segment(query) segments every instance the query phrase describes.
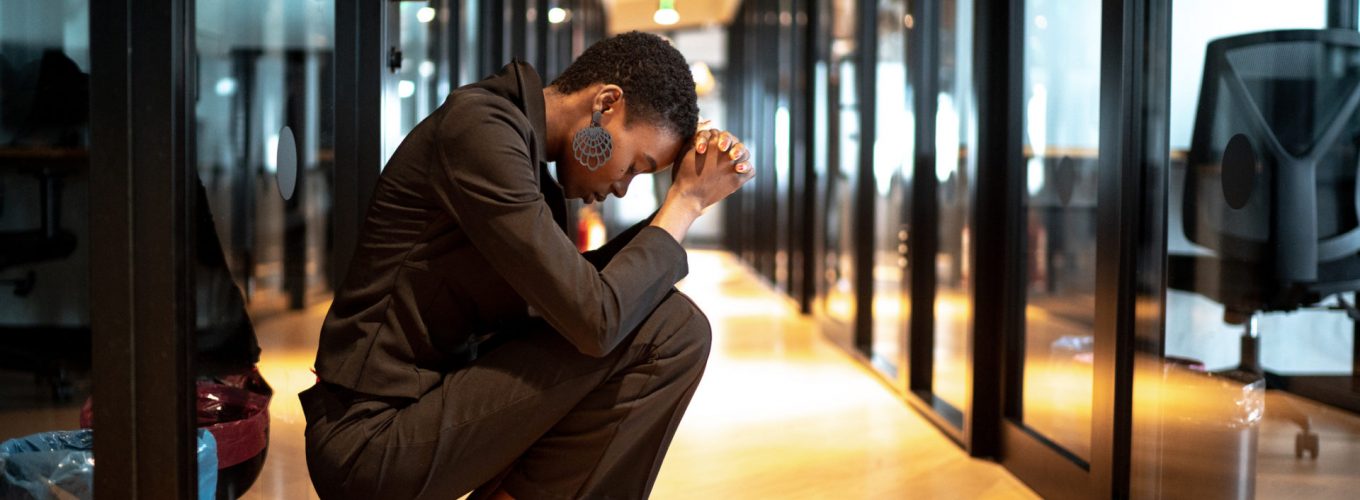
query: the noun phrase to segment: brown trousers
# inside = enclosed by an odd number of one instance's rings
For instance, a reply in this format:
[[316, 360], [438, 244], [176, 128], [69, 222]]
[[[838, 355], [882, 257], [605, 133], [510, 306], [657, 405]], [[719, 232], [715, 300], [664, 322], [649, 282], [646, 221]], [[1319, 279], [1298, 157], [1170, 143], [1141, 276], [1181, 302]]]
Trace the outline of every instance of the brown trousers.
[[322, 382], [300, 394], [307, 421], [306, 438], [307, 461], [312, 481], [321, 497], [374, 499], [435, 498], [454, 499], [477, 488], [474, 499], [500, 486], [517, 499], [552, 498], [647, 498], [670, 441], [702, 375], [712, 341], [709, 321], [687, 296], [673, 291], [625, 341], [603, 359], [583, 355], [546, 324], [512, 333], [464, 367], [446, 374], [442, 384], [417, 400], [376, 398]]

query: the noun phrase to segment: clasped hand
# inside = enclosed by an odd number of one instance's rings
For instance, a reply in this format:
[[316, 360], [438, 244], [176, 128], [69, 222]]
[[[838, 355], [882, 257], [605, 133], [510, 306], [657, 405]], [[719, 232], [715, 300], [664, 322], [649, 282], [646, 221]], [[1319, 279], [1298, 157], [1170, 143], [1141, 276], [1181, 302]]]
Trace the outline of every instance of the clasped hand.
[[701, 209], [705, 209], [732, 194], [755, 175], [748, 149], [730, 132], [715, 130], [700, 130], [694, 137], [693, 147], [674, 170], [670, 195], [686, 197], [695, 201]]

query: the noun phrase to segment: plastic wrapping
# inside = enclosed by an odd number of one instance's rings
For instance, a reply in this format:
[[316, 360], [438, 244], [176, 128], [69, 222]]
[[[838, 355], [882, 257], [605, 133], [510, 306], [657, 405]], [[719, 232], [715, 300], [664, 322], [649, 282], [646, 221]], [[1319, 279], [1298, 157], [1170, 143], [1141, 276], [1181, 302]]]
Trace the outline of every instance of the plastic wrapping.
[[[269, 417], [268, 406], [272, 398], [272, 390], [256, 370], [247, 373], [197, 381], [197, 426], [213, 433], [217, 442], [219, 468], [228, 468], [260, 454], [267, 445]], [[81, 426], [91, 427], [93, 399], [86, 402], [81, 414]]]
[[272, 397], [272, 391], [256, 371], [247, 374], [224, 377], [211, 381], [199, 381], [197, 387], [198, 425], [212, 432], [218, 441], [218, 453], [219, 467], [224, 469], [237, 465], [261, 454], [267, 446], [269, 422], [268, 406]]
[[[93, 497], [94, 458], [93, 453], [93, 433], [89, 428], [83, 430], [46, 432], [0, 442], [0, 500], [39, 499], [89, 499]], [[212, 434], [200, 428], [197, 434], [198, 493], [200, 500], [214, 499], [217, 483], [217, 444]]]
[[9, 440], [0, 445], [0, 494], [1, 499], [92, 498], [93, 467], [92, 434], [87, 430], [46, 432]]

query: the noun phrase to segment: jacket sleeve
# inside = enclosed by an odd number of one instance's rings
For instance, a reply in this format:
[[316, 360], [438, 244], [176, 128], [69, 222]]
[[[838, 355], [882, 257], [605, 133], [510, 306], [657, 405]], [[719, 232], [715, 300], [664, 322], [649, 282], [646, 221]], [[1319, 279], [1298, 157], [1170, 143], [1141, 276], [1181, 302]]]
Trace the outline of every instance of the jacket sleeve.
[[656, 214], [654, 213], [616, 236], [597, 249], [587, 251], [581, 254], [595, 267], [601, 270], [608, 265], [619, 252], [624, 248], [644, 229], [649, 227]]
[[582, 256], [556, 224], [536, 182], [536, 167], [529, 153], [532, 130], [523, 114], [504, 99], [488, 96], [443, 117], [435, 142], [437, 163], [430, 176], [441, 204], [454, 215], [472, 243], [502, 277], [552, 326], [582, 353], [599, 358], [607, 354], [640, 323], [688, 271], [684, 249], [664, 230], [648, 226], [640, 228], [628, 244], [618, 250], [606, 266], [599, 270]]

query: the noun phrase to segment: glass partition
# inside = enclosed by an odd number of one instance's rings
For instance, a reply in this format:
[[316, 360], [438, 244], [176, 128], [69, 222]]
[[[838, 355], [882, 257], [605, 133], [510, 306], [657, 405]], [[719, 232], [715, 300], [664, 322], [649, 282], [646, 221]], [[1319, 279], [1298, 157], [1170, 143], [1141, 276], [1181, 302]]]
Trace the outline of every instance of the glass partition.
[[836, 261], [831, 256], [835, 251], [836, 241], [831, 238], [830, 229], [832, 223], [827, 216], [830, 204], [834, 202], [834, 190], [830, 181], [833, 172], [831, 164], [832, 115], [836, 113], [831, 88], [829, 51], [832, 38], [830, 32], [830, 6], [826, 3], [817, 3], [810, 6], [817, 22], [808, 24], [810, 32], [808, 43], [812, 44], [816, 55], [814, 65], [806, 70], [813, 72], [812, 84], [814, 125], [810, 132], [814, 152], [809, 165], [813, 170], [816, 182], [808, 188], [815, 190], [817, 203], [808, 209], [813, 211], [814, 227], [809, 228], [809, 237], [814, 239], [814, 253], [804, 258], [814, 259], [815, 274], [807, 278], [815, 281], [814, 310], [824, 317], [829, 315], [830, 293], [835, 286]]
[[[465, 0], [454, 3], [452, 8], [457, 9], [459, 22], [454, 31], [458, 40], [458, 63], [456, 87], [476, 82], [485, 76], [479, 73], [483, 65], [479, 58], [483, 51], [480, 46], [480, 28], [482, 23], [479, 11], [482, 5], [482, 0]], [[565, 20], [569, 14], [565, 9], [562, 15]]]
[[1091, 449], [1096, 266], [1097, 192], [1100, 116], [1100, 44], [1090, 42], [1100, 40], [1101, 4], [1094, 2], [1067, 3], [1054, 0], [1025, 0], [1023, 88], [1024, 202], [1025, 271], [1021, 423], [1084, 461], [1089, 461]]
[[[195, 277], [198, 315], [196, 372], [200, 398], [206, 389], [250, 401], [263, 401], [269, 411], [255, 414], [244, 408], [224, 408], [240, 412], [215, 414], [200, 409], [199, 418], [250, 420], [245, 426], [264, 426], [264, 435], [250, 434], [235, 442], [219, 433], [219, 457], [230, 457], [230, 462], [219, 462], [219, 497], [234, 498], [254, 486], [268, 485], [267, 496], [305, 498], [314, 494], [306, 477], [300, 450], [287, 449], [299, 442], [305, 426], [296, 394], [316, 381], [310, 371], [320, 324], [329, 304], [331, 286], [327, 281], [331, 240], [331, 188], [334, 157], [334, 2], [310, 0], [254, 0], [247, 2], [200, 1], [193, 7], [198, 89], [193, 129], [199, 181], [197, 215], [190, 227], [198, 259]], [[406, 65], [417, 69], [409, 77], [421, 81], [418, 56]], [[269, 451], [273, 437], [284, 450]], [[266, 456], [274, 463], [264, 468]]]
[[831, 106], [834, 124], [830, 129], [832, 136], [828, 144], [832, 165], [827, 182], [828, 195], [826, 221], [826, 317], [831, 320], [840, 334], [853, 332], [857, 312], [855, 276], [855, 215], [856, 189], [859, 170], [859, 118], [856, 66], [856, 2], [852, 0], [837, 0], [833, 3], [830, 75], [833, 92]]
[[[91, 345], [90, 316], [90, 237], [88, 229], [90, 44], [89, 39], [89, 2], [82, 0], [8, 0], [0, 3], [0, 442], [44, 432], [76, 430], [89, 425], [81, 420], [81, 407], [90, 393]], [[32, 495], [78, 494], [66, 484], [39, 487], [43, 478], [24, 477], [36, 481]], [[6, 469], [6, 475], [24, 472]]]
[[971, 153], [976, 137], [975, 111], [972, 90], [973, 2], [969, 0], [944, 0], [939, 3], [939, 73], [936, 120], [936, 162], [934, 171], [938, 182], [937, 195], [938, 246], [934, 261], [937, 286], [934, 307], [934, 339], [932, 391], [937, 400], [953, 410], [951, 419], [961, 426], [961, 412], [966, 409], [967, 355], [971, 343], [972, 303], [972, 278], [969, 266], [973, 184], [976, 171], [975, 157]]
[[912, 93], [907, 74], [907, 2], [903, 0], [878, 0], [877, 5], [877, 50], [875, 116], [876, 131], [873, 149], [874, 204], [873, 321], [871, 362], [886, 375], [903, 387], [907, 325], [910, 312], [910, 293], [906, 287], [907, 247], [908, 241], [907, 212], [915, 134]]
[[1221, 2], [1183, 1], [1174, 2], [1171, 59], [1170, 173], [1167, 206], [1168, 289], [1162, 338], [1140, 340], [1135, 375], [1132, 490], [1136, 496], [1350, 498], [1360, 486], [1360, 443], [1360, 380], [1357, 376], [1355, 292], [1360, 289], [1360, 221], [1356, 169], [1360, 146], [1360, 32], [1323, 29], [1328, 5], [1320, 0], [1293, 2], [1287, 9], [1275, 2], [1251, 0], [1233, 3], [1234, 16], [1223, 16]]

